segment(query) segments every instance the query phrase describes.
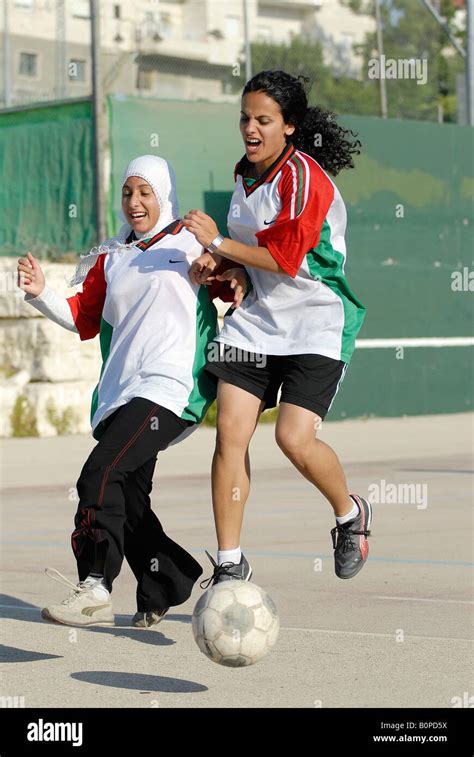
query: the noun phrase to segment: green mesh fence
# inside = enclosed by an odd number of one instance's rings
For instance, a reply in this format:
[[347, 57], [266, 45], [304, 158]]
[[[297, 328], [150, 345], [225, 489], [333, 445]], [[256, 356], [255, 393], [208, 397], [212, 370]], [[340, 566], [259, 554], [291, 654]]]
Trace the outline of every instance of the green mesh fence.
[[[472, 293], [465, 285], [456, 290], [455, 278], [472, 270], [473, 130], [468, 127], [362, 117], [344, 117], [340, 120], [359, 134], [364, 152], [356, 161], [356, 170], [342, 172], [335, 180], [346, 202], [348, 217], [346, 274], [353, 289], [367, 307], [367, 315], [360, 337], [367, 346], [357, 350], [329, 416], [334, 419], [352, 416], [389, 415], [461, 411], [471, 408], [472, 345], [452, 342], [453, 338], [472, 336]], [[239, 110], [235, 105], [151, 100], [113, 97], [109, 100], [111, 125], [112, 169], [111, 227], [118, 225], [117, 214], [120, 208], [120, 179], [127, 161], [140, 154], [153, 153], [168, 158], [176, 172], [181, 211], [200, 207], [213, 216], [223, 232], [233, 184], [232, 171], [243, 152], [238, 126]], [[421, 344], [404, 343], [406, 339], [423, 339]]]
[[[330, 418], [461, 411], [471, 408], [473, 379], [472, 344], [465, 341], [472, 336], [472, 235], [473, 157], [473, 129], [466, 127], [351, 116], [340, 120], [358, 133], [364, 148], [354, 171], [345, 171], [335, 180], [346, 202], [348, 217], [346, 272], [351, 286], [368, 310], [360, 337], [362, 343], [352, 359], [350, 369], [331, 410]], [[30, 249], [40, 255], [87, 250], [95, 241], [91, 113], [89, 102], [79, 102], [0, 115], [0, 253], [13, 255]], [[238, 107], [233, 105], [114, 97], [109, 98], [111, 162], [111, 189], [108, 207], [109, 233], [119, 228], [121, 174], [128, 161], [139, 154], [157, 153], [170, 161], [176, 173], [181, 214], [192, 208], [202, 208], [213, 216], [223, 232], [233, 184], [232, 171], [243, 151], [238, 126]]]
[[95, 217], [93, 181], [93, 140], [90, 102], [81, 101], [26, 109], [21, 111], [0, 113], [0, 255], [22, 254], [29, 250], [38, 256], [55, 258], [69, 252], [79, 252], [90, 248], [95, 240]]

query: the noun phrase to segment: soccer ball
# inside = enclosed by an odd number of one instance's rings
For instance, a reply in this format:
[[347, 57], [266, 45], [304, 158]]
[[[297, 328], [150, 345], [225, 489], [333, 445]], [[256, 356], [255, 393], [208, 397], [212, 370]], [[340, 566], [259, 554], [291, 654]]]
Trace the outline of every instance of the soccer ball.
[[201, 597], [194, 608], [192, 623], [194, 638], [200, 650], [214, 662], [228, 667], [242, 667], [252, 665], [264, 657], [275, 645], [279, 630], [279, 619], [277, 609], [271, 597], [261, 588], [255, 584], [240, 580], [227, 580], [210, 587]]

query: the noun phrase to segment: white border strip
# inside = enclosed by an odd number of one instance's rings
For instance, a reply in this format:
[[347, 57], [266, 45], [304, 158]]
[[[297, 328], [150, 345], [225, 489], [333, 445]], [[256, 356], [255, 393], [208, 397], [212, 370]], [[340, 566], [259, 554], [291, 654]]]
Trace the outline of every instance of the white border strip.
[[390, 348], [405, 347], [443, 347], [466, 346], [474, 346], [474, 337], [422, 337], [412, 338], [400, 337], [402, 338], [376, 339], [360, 339], [356, 340], [356, 349]]
[[374, 596], [373, 598], [382, 600], [399, 601], [406, 601], [427, 602], [432, 603], [436, 602], [447, 603], [466, 604], [470, 605], [474, 604], [474, 602], [470, 600], [456, 600], [452, 599], [432, 598], [409, 597], [389, 596]]
[[[323, 629], [319, 629], [300, 627], [280, 627], [280, 631], [301, 632], [316, 633], [336, 635], [363, 636], [385, 638], [393, 640], [395, 639], [395, 633], [386, 633], [366, 632], [345, 630]], [[472, 643], [471, 638], [459, 637], [436, 637], [413, 635], [405, 634], [405, 640], [439, 641], [458, 642], [460, 641]], [[166, 623], [166, 618], [162, 621]]]

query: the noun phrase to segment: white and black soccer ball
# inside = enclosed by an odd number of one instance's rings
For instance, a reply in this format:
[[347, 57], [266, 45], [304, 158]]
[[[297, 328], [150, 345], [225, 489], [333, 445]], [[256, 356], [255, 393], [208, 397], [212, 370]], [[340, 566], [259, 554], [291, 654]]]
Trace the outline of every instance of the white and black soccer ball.
[[255, 584], [240, 580], [227, 580], [210, 587], [201, 597], [193, 610], [192, 625], [195, 640], [200, 650], [215, 663], [231, 667], [242, 667], [251, 665], [262, 659], [275, 645], [279, 630], [279, 619], [277, 609], [271, 597], [261, 588]]

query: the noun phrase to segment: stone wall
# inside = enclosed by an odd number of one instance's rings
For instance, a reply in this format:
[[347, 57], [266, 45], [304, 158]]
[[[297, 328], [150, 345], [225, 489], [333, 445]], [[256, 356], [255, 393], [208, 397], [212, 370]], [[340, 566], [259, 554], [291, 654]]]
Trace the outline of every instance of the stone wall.
[[[91, 395], [99, 377], [101, 361], [98, 337], [81, 343], [79, 336], [50, 321], [24, 301], [24, 294], [16, 285], [16, 258], [0, 258], [0, 436], [27, 435], [29, 430], [31, 435], [50, 436], [58, 433], [90, 433], [89, 415]], [[68, 287], [67, 282], [74, 270], [74, 264], [56, 264], [47, 262], [42, 265], [48, 285], [64, 296], [72, 296], [76, 290]], [[18, 397], [25, 397], [29, 405], [18, 406]], [[16, 404], [14, 430], [11, 418]]]

